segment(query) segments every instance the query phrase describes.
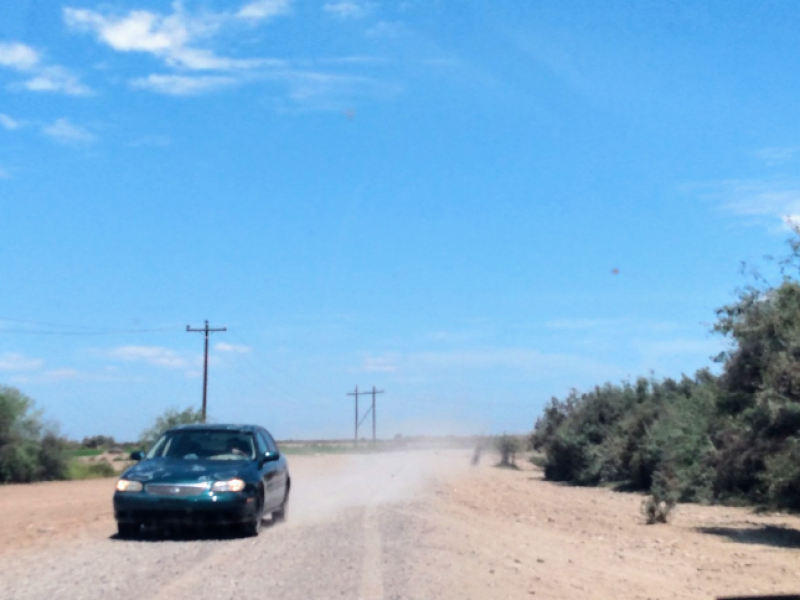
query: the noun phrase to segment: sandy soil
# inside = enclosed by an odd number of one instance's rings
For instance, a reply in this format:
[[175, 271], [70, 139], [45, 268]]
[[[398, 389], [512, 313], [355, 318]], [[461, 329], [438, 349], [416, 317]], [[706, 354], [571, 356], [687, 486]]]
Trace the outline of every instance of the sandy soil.
[[745, 509], [680, 506], [669, 525], [646, 526], [639, 512], [641, 496], [545, 483], [538, 471], [527, 465], [521, 470], [499, 469], [486, 463], [471, 469], [467, 452], [411, 452], [369, 456], [297, 456], [290, 460], [295, 487], [289, 523], [265, 528], [259, 537], [242, 539], [232, 536], [174, 538], [157, 536], [137, 541], [116, 540], [110, 499], [114, 480], [103, 480], [0, 487], [0, 588], [3, 598], [105, 598], [111, 595], [142, 598], [241, 598], [274, 596], [293, 600], [320, 598], [404, 599], [465, 598], [708, 598], [739, 594], [800, 592], [800, 518], [784, 515], [757, 515]]

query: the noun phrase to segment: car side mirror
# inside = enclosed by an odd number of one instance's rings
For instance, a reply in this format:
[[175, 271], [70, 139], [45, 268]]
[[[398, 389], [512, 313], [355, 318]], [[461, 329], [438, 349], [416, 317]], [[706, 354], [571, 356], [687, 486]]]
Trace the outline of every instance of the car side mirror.
[[136, 461], [140, 461], [144, 459], [144, 453], [141, 451], [135, 451], [130, 453], [130, 459]]
[[280, 457], [280, 453], [278, 452], [265, 452], [262, 457], [262, 462], [264, 463], [277, 461]]

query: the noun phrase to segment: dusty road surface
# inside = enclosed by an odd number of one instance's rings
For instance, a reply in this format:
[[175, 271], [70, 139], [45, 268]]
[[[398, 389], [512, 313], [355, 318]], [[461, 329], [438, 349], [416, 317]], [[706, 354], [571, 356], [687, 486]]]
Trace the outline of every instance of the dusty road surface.
[[398, 453], [368, 456], [302, 456], [290, 460], [295, 485], [289, 522], [265, 528], [258, 538], [147, 536], [141, 541], [117, 541], [110, 503], [113, 480], [0, 487], [0, 599], [223, 599], [278, 598], [282, 600], [347, 599], [418, 599], [595, 598], [599, 599], [712, 598], [721, 595], [800, 592], [800, 519], [784, 515], [756, 515], [744, 509], [681, 506], [669, 525], [644, 526], [638, 509], [642, 497], [605, 490], [574, 488], [544, 482], [539, 472], [528, 465], [519, 471], [492, 467], [487, 459], [480, 467], [469, 467], [469, 453], [443, 451]]

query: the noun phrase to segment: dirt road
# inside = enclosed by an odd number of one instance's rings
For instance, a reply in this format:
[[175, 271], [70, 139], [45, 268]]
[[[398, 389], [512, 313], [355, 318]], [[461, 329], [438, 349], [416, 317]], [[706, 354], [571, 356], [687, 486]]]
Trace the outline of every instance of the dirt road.
[[292, 600], [340, 598], [359, 599], [624, 598], [712, 598], [718, 595], [800, 592], [800, 519], [783, 515], [758, 515], [743, 509], [681, 506], [670, 525], [645, 526], [638, 512], [641, 497], [604, 490], [567, 487], [544, 482], [536, 469], [502, 470], [486, 464], [470, 469], [468, 453], [442, 451], [370, 456], [303, 456], [290, 459], [295, 484], [289, 523], [265, 528], [258, 538], [175, 539], [151, 536], [139, 541], [116, 541], [110, 503], [113, 480], [0, 487], [0, 597], [7, 599], [114, 598], [163, 599], [278, 598]]

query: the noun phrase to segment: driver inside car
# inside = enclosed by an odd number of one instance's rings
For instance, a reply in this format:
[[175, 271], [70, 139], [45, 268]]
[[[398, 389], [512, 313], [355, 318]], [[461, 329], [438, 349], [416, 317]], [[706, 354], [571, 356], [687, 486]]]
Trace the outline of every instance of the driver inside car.
[[228, 453], [247, 458], [252, 454], [247, 446], [242, 440], [237, 438], [232, 438], [228, 443]]

